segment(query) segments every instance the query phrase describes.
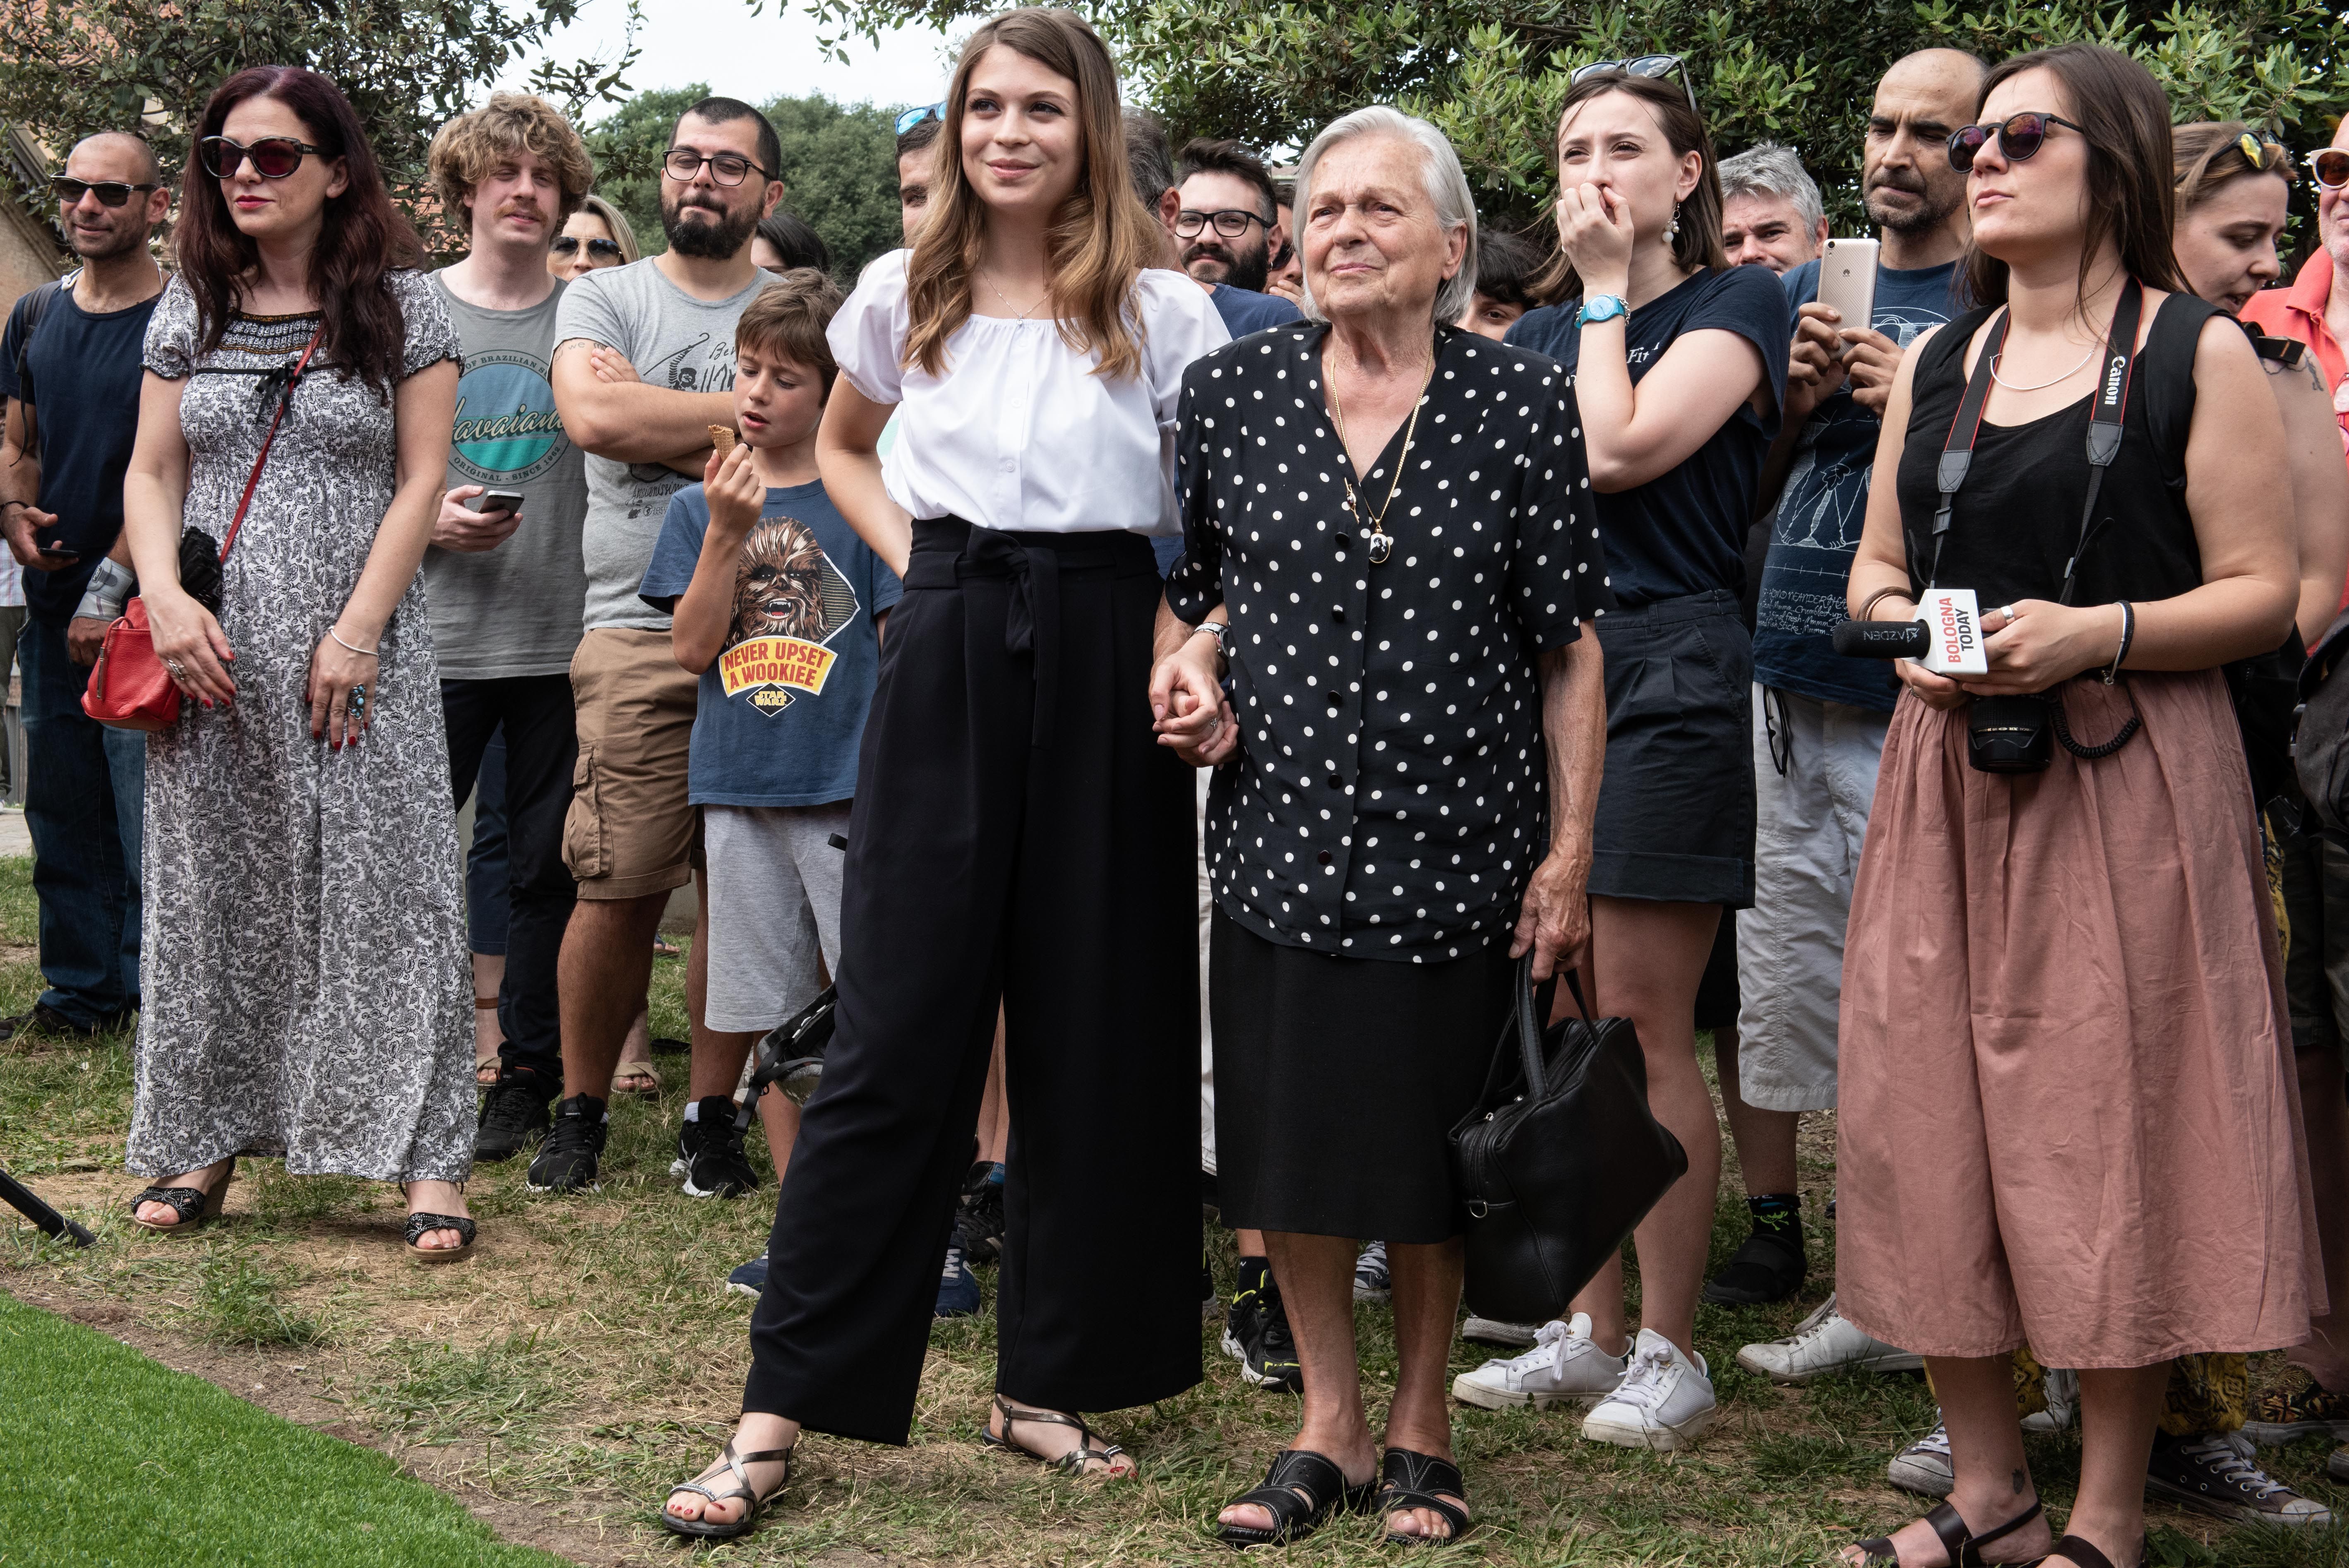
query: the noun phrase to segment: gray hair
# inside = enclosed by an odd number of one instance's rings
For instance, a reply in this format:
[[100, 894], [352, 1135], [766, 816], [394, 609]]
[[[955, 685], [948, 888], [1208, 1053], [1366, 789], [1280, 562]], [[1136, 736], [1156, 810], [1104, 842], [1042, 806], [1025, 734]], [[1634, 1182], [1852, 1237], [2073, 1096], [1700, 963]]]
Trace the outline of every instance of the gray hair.
[[[1475, 292], [1477, 264], [1477, 215], [1473, 196], [1456, 151], [1442, 131], [1427, 120], [1406, 115], [1390, 106], [1375, 105], [1350, 112], [1330, 124], [1308, 147], [1299, 163], [1295, 181], [1300, 249], [1302, 221], [1320, 159], [1338, 143], [1364, 136], [1387, 136], [1413, 142], [1423, 151], [1425, 185], [1441, 230], [1466, 229], [1466, 243], [1458, 272], [1440, 286], [1433, 302], [1433, 321], [1441, 324], [1455, 323], [1468, 307]], [[1309, 277], [1303, 287], [1302, 306], [1309, 319], [1328, 319], [1312, 296]]]
[[1739, 154], [1721, 160], [1717, 168], [1723, 202], [1740, 196], [1771, 195], [1790, 201], [1806, 235], [1815, 235], [1824, 214], [1821, 192], [1793, 148], [1774, 142], [1763, 142]]

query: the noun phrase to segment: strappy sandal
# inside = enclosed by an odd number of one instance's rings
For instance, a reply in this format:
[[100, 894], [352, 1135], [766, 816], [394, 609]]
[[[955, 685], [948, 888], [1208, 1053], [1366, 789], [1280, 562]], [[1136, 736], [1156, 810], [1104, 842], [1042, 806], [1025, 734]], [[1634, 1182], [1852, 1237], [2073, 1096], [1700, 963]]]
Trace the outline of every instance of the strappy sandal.
[[623, 1062], [618, 1065], [612, 1085], [614, 1094], [650, 1098], [657, 1096], [661, 1089], [660, 1075], [652, 1062], [648, 1059], [643, 1061]]
[[1233, 1500], [1227, 1507], [1253, 1505], [1264, 1508], [1276, 1522], [1269, 1529], [1226, 1524], [1219, 1525], [1219, 1539], [1236, 1548], [1291, 1542], [1309, 1537], [1338, 1511], [1357, 1513], [1368, 1511], [1378, 1484], [1374, 1480], [1357, 1486], [1348, 1485], [1339, 1466], [1326, 1456], [1311, 1450], [1284, 1449], [1276, 1455], [1260, 1486]]
[[[2062, 1563], [2069, 1563], [2075, 1568], [2116, 1568], [2110, 1559], [2095, 1545], [2084, 1538], [2067, 1534], [2057, 1539], [2048, 1556], [2039, 1562], [2053, 1568], [2062, 1568]], [[2141, 1553], [2137, 1568], [2147, 1568], [2150, 1562], [2149, 1543]]]
[[[732, 1471], [736, 1485], [725, 1491], [713, 1491], [702, 1477], [669, 1488], [669, 1496], [680, 1491], [696, 1493], [710, 1503], [740, 1500], [746, 1503], [741, 1518], [731, 1522], [716, 1522], [706, 1519], [685, 1520], [669, 1511], [664, 1501], [660, 1519], [670, 1532], [688, 1536], [709, 1539], [729, 1539], [744, 1535], [753, 1528], [765, 1505], [789, 1485], [792, 1448], [739, 1454], [730, 1437], [721, 1452], [720, 1460]], [[777, 1461], [783, 1465], [783, 1473], [771, 1489], [761, 1494], [751, 1484], [744, 1468], [745, 1464]]]
[[[413, 1260], [420, 1264], [440, 1264], [456, 1261], [470, 1254], [477, 1235], [477, 1222], [471, 1218], [418, 1212], [408, 1215], [405, 1226], [406, 1250]], [[454, 1230], [460, 1235], [460, 1243], [455, 1247], [427, 1248], [419, 1244], [423, 1235], [437, 1230]], [[403, 1199], [406, 1195], [406, 1187], [403, 1183]], [[460, 1193], [464, 1184], [458, 1184]]]
[[[180, 1234], [194, 1232], [222, 1213], [225, 1194], [235, 1174], [234, 1156], [231, 1156], [227, 1171], [211, 1191], [185, 1186], [169, 1187], [150, 1186], [139, 1192], [129, 1202], [132, 1222], [140, 1228], [160, 1234]], [[139, 1207], [149, 1202], [160, 1202], [171, 1208], [178, 1218], [171, 1223], [153, 1222], [139, 1216]]]
[[[1925, 1522], [1940, 1540], [1951, 1568], [1987, 1568], [1979, 1548], [2017, 1531], [2042, 1514], [2042, 1504], [2035, 1500], [2029, 1508], [1996, 1527], [1975, 1536], [1954, 1507], [1946, 1502], [1939, 1504], [1925, 1516]], [[1865, 1555], [1857, 1568], [1901, 1568], [1897, 1550], [1889, 1535], [1863, 1540], [1857, 1543]], [[2100, 1559], [2100, 1563], [2082, 1563], [2079, 1568], [2112, 1568]]]
[[[999, 1392], [994, 1398], [994, 1406], [1003, 1418], [1003, 1433], [982, 1432], [982, 1439], [987, 1447], [1026, 1457], [1048, 1468], [1082, 1476], [1086, 1465], [1098, 1460], [1109, 1467], [1102, 1474], [1102, 1479], [1123, 1479], [1134, 1471], [1118, 1471], [1113, 1463], [1118, 1457], [1129, 1457], [1121, 1446], [1092, 1447], [1095, 1435], [1081, 1418], [1062, 1413], [1016, 1407]], [[1074, 1429], [1079, 1434], [1078, 1445], [1057, 1458], [1049, 1458], [1015, 1442], [1012, 1430], [1016, 1421], [1061, 1425]]]
[[1429, 1509], [1444, 1517], [1450, 1532], [1443, 1536], [1406, 1534], [1390, 1531], [1384, 1536], [1385, 1543], [1400, 1545], [1447, 1545], [1460, 1541], [1472, 1527], [1465, 1507], [1439, 1493], [1466, 1499], [1462, 1473], [1454, 1462], [1434, 1456], [1390, 1447], [1386, 1449], [1381, 1468], [1381, 1482], [1373, 1504], [1383, 1515], [1415, 1509]]

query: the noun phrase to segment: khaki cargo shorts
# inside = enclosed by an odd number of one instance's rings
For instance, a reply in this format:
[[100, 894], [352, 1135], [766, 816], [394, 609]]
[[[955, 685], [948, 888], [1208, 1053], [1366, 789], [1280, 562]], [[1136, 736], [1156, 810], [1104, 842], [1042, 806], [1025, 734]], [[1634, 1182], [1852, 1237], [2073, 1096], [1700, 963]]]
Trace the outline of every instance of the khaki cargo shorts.
[[688, 801], [688, 755], [699, 680], [676, 664], [668, 631], [607, 627], [586, 631], [571, 664], [578, 741], [574, 795], [564, 825], [564, 855], [583, 900], [621, 900], [666, 892], [687, 883], [699, 857], [699, 813]]

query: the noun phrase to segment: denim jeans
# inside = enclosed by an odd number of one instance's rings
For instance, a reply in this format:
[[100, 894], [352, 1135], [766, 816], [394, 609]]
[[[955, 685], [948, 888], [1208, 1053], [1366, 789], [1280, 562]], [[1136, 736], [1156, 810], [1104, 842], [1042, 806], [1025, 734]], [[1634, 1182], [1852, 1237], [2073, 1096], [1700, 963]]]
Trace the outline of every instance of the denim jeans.
[[39, 1000], [80, 1026], [110, 1022], [138, 1000], [145, 737], [140, 732], [107, 728], [86, 717], [79, 703], [90, 671], [69, 658], [65, 626], [28, 619], [18, 644], [27, 769], [26, 814], [35, 852], [34, 885], [39, 905], [39, 962], [48, 986]]

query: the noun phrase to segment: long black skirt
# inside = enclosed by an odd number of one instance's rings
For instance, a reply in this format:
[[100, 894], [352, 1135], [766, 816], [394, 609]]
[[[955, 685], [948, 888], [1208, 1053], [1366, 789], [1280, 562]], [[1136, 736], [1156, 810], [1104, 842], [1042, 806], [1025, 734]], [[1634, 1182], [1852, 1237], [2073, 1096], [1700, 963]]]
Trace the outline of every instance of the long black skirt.
[[1226, 1226], [1412, 1243], [1440, 1243], [1463, 1228], [1449, 1161], [1449, 1131], [1476, 1103], [1511, 1001], [1515, 970], [1505, 937], [1456, 960], [1421, 964], [1350, 958], [1279, 944], [1249, 932], [1217, 909], [1213, 917], [1210, 949], [1219, 1204]]

